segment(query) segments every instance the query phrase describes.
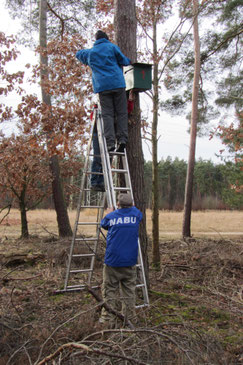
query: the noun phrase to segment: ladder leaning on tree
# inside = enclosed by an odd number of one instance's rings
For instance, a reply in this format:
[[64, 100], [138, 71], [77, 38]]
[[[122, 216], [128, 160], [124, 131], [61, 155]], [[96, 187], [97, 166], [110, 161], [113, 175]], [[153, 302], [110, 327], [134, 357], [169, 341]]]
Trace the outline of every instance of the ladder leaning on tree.
[[[93, 111], [91, 135], [87, 148], [87, 154], [83, 171], [75, 223], [69, 256], [64, 287], [62, 292], [75, 291], [84, 289], [87, 285], [93, 288], [100, 287], [94, 281], [94, 275], [95, 259], [100, 260], [98, 253], [98, 247], [101, 241], [100, 234], [103, 234], [100, 228], [100, 222], [103, 217], [104, 211], [106, 206], [112, 207], [117, 210], [117, 195], [121, 192], [130, 192], [134, 204], [133, 194], [126, 151], [122, 152], [108, 152], [103, 130], [103, 122], [100, 109], [96, 106]], [[137, 282], [136, 287], [137, 300], [136, 307], [148, 306], [149, 302], [148, 293], [140, 243], [138, 242]], [[104, 175], [105, 192], [91, 192], [90, 177], [93, 174]], [[92, 153], [92, 141], [95, 126], [97, 127], [100, 155], [96, 156]], [[90, 160], [95, 157], [100, 157], [102, 165], [102, 172], [92, 172], [90, 168]], [[91, 221], [89, 218], [95, 215], [85, 214], [85, 221], [80, 221], [81, 212], [88, 210], [95, 210], [96, 216], [96, 220]], [[90, 233], [91, 228], [95, 229], [90, 238], [83, 233], [88, 228]], [[121, 176], [125, 182], [125, 186], [121, 187], [117, 186], [120, 180]], [[116, 166], [119, 158], [122, 163], [122, 168], [116, 168]]]

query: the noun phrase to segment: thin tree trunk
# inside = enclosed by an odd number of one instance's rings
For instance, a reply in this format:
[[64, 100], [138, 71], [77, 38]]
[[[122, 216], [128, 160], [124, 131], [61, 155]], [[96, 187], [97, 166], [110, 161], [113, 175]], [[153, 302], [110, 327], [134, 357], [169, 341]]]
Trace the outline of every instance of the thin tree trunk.
[[[158, 64], [155, 57], [154, 65], [153, 88], [153, 110], [152, 133], [152, 263], [154, 267], [159, 268], [160, 266], [159, 238], [159, 210], [158, 187], [158, 163], [157, 148], [158, 141], [157, 137], [158, 115]], [[157, 57], [157, 30], [156, 21], [153, 24], [153, 55]]]
[[[149, 270], [147, 249], [148, 251], [148, 242], [146, 230], [146, 205], [145, 190], [144, 167], [144, 160], [142, 148], [141, 125], [140, 105], [139, 100], [139, 94], [135, 93], [134, 109], [129, 121], [128, 132], [128, 138], [127, 151], [130, 173], [134, 196], [135, 204], [137, 207], [143, 214], [143, 219], [140, 225], [140, 240], [144, 263], [145, 271], [148, 284], [148, 274]], [[116, 43], [124, 54], [131, 59], [132, 63], [137, 62], [137, 47], [136, 28], [137, 30], [136, 13], [135, 0], [115, 0], [115, 16], [114, 23], [115, 27]]]
[[192, 205], [193, 183], [194, 168], [195, 162], [196, 138], [197, 132], [198, 110], [199, 79], [200, 75], [200, 46], [198, 26], [198, 0], [193, 0], [193, 7], [194, 23], [193, 27], [194, 37], [194, 55], [195, 59], [194, 68], [194, 78], [192, 96], [192, 109], [191, 120], [190, 143], [189, 157], [185, 190], [184, 211], [182, 233], [183, 237], [191, 237], [191, 215]]
[[[67, 211], [67, 208], [63, 191], [62, 181], [61, 180], [59, 163], [57, 155], [51, 155], [50, 160], [50, 169], [53, 177], [52, 184], [52, 188], [54, 204], [56, 212], [59, 234], [62, 237], [71, 236], [72, 232]], [[47, 46], [47, 2], [46, 0], [40, 0], [39, 8], [40, 13], [39, 18], [40, 31], [39, 35], [40, 43], [40, 47], [45, 50]], [[41, 84], [42, 100], [47, 106], [51, 107], [51, 98], [49, 94], [45, 91], [43, 84], [48, 78], [48, 73], [47, 69], [48, 63], [48, 55], [41, 52], [40, 58], [41, 68]], [[50, 134], [47, 138], [51, 138]]]
[[26, 209], [25, 203], [26, 187], [25, 185], [24, 185], [19, 198], [19, 205], [21, 216], [21, 238], [28, 238], [29, 236], [28, 225]]

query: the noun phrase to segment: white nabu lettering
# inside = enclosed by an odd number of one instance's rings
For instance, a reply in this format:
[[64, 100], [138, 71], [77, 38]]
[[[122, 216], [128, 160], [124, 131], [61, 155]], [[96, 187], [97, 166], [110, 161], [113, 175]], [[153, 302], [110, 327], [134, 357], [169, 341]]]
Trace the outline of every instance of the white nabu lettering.
[[109, 223], [110, 223], [110, 227], [111, 226], [118, 224], [130, 224], [128, 223], [136, 224], [136, 217], [129, 217], [125, 216], [127, 217], [122, 217], [111, 219]]

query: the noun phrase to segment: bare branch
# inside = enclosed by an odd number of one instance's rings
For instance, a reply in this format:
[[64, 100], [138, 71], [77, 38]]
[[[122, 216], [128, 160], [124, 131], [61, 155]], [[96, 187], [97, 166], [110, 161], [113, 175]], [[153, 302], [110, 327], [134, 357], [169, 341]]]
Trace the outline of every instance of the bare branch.
[[129, 361], [135, 364], [142, 365], [148, 365], [142, 361], [137, 360], [131, 357], [125, 356], [123, 355], [113, 354], [109, 352], [102, 351], [98, 349], [94, 348], [91, 348], [81, 343], [68, 343], [59, 347], [54, 353], [50, 355], [45, 358], [40, 362], [36, 365], [42, 365], [47, 364], [48, 361], [52, 360], [57, 357], [60, 353], [66, 349], [71, 350], [74, 348], [76, 349], [80, 349], [82, 350], [81, 354], [84, 352], [91, 353], [95, 353], [101, 355], [106, 356], [110, 358], [115, 358], [124, 360]]
[[9, 215], [11, 210], [12, 204], [11, 203], [9, 204], [4, 207], [0, 209], [0, 214], [4, 209], [8, 208], [8, 211], [7, 212], [0, 221], [0, 225], [6, 217], [7, 216]]
[[41, 346], [38, 358], [35, 363], [35, 365], [39, 365], [39, 361], [41, 357], [45, 346], [48, 342], [59, 329], [63, 327], [68, 323], [72, 321], [78, 317], [91, 311], [92, 311], [96, 310], [94, 309], [100, 306], [98, 305], [97, 305], [86, 311], [82, 311], [77, 313], [77, 314], [70, 318], [66, 321], [62, 323], [57, 327], [56, 327], [50, 335]]
[[58, 15], [50, 5], [47, 1], [47, 5], [50, 11], [60, 20], [61, 24], [61, 37], [63, 40], [64, 28], [65, 24], [65, 20], [59, 15]]
[[94, 297], [101, 305], [103, 307], [109, 312], [118, 317], [124, 324], [129, 326], [132, 330], [133, 329], [135, 328], [131, 321], [127, 319], [124, 315], [110, 307], [107, 303], [105, 303], [101, 297], [90, 287], [87, 287], [88, 292], [94, 296]]

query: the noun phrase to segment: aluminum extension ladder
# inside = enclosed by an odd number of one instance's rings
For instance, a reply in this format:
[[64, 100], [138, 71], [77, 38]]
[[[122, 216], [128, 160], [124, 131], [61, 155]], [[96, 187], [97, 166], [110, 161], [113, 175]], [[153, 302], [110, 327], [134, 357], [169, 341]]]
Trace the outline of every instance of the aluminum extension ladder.
[[[104, 211], [106, 206], [112, 207], [117, 210], [117, 195], [121, 192], [130, 192], [133, 200], [133, 195], [126, 150], [122, 153], [116, 152], [108, 152], [103, 130], [103, 122], [100, 109], [96, 106], [93, 111], [91, 135], [87, 148], [87, 154], [84, 166], [81, 184], [76, 217], [68, 261], [64, 288], [61, 292], [75, 291], [85, 289], [87, 285], [93, 288], [98, 288], [97, 281], [95, 282], [93, 272], [94, 274], [95, 261], [101, 261], [99, 252], [99, 247], [102, 241], [101, 234], [104, 236], [100, 228], [100, 222], [103, 217]], [[90, 158], [95, 157], [92, 151], [92, 142], [95, 126], [96, 124], [100, 151], [102, 166], [102, 172], [96, 172], [97, 175], [103, 175], [105, 188], [106, 192], [92, 192], [90, 184], [90, 176], [95, 173], [90, 170]], [[138, 242], [138, 260], [137, 264], [136, 307], [143, 307], [149, 305], [149, 300], [141, 249], [140, 242]], [[125, 187], [118, 187], [118, 174], [123, 175], [125, 182]], [[122, 162], [122, 169], [112, 167], [118, 162], [120, 158]], [[96, 219], [92, 221], [90, 217], [94, 217], [95, 213]], [[83, 222], [79, 218], [84, 215]]]

